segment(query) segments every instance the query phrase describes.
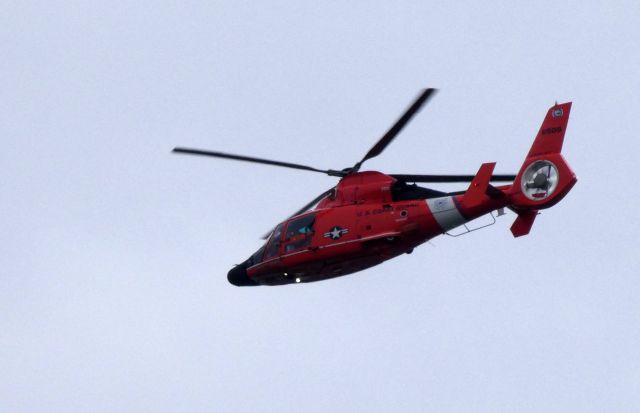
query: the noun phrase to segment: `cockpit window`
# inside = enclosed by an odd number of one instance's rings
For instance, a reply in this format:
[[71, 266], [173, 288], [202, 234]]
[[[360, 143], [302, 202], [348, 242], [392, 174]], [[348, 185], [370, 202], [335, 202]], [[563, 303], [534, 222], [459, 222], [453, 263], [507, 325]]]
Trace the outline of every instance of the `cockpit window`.
[[291, 238], [303, 234], [310, 234], [313, 230], [313, 224], [315, 220], [315, 215], [311, 214], [304, 217], [294, 220], [290, 222], [287, 228], [286, 240]]
[[269, 240], [266, 248], [265, 259], [271, 258], [278, 255], [279, 248], [281, 243], [280, 241], [282, 233], [283, 224], [279, 224], [275, 229]]
[[311, 241], [313, 233], [313, 225], [315, 221], [315, 214], [310, 214], [300, 218], [290, 221], [287, 227], [285, 242], [285, 252], [289, 252], [308, 246]]

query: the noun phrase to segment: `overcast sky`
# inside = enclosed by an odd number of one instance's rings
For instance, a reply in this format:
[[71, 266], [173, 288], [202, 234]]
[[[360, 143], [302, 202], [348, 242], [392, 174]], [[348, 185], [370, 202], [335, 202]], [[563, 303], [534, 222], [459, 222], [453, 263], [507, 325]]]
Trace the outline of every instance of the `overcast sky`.
[[[178, 2], [4, 1], [0, 21], [0, 412], [84, 412], [455, 411], [583, 412], [640, 411], [640, 290], [637, 159], [640, 148], [640, 7], [637, 2], [542, 1], [530, 6], [482, 2]], [[260, 246], [259, 235], [336, 182], [334, 178], [302, 171], [169, 154], [173, 146], [191, 146], [304, 163], [323, 168], [343, 168], [359, 160], [425, 86], [441, 90], [384, 153], [365, 167], [390, 173], [475, 173], [481, 163], [495, 161], [497, 173], [516, 173], [548, 108], [555, 102], [574, 101], [563, 153], [580, 180], [563, 202], [539, 216], [529, 236], [513, 240], [509, 228], [515, 215], [502, 216], [494, 226], [459, 238], [440, 237], [409, 254], [360, 273], [314, 284], [239, 289], [228, 284], [225, 273]], [[464, 189], [455, 185], [436, 189]]]

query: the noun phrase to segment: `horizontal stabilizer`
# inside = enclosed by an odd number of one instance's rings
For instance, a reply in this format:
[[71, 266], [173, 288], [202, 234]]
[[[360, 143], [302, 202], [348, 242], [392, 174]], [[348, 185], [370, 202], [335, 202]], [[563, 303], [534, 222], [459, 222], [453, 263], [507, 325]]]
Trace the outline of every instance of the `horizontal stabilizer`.
[[529, 234], [529, 233], [537, 215], [538, 215], [538, 210], [526, 210], [528, 211], [519, 212], [517, 217], [511, 227], [511, 231], [514, 237], [518, 237], [523, 236]]
[[473, 179], [468, 189], [465, 193], [462, 202], [462, 206], [466, 208], [472, 208], [481, 204], [487, 196], [486, 194], [496, 162], [491, 163], [483, 163]]

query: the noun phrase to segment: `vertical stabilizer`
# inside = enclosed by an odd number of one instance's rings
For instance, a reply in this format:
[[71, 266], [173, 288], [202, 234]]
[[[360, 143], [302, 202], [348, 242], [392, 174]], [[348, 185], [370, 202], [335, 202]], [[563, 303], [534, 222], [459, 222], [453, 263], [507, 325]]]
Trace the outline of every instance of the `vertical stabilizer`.
[[508, 193], [512, 204], [511, 208], [519, 215], [511, 229], [512, 233], [516, 237], [528, 234], [535, 219], [538, 210], [551, 207], [561, 200], [577, 182], [577, 178], [561, 154], [572, 103], [569, 102], [552, 106], [548, 111], [538, 133], [516, 178]]

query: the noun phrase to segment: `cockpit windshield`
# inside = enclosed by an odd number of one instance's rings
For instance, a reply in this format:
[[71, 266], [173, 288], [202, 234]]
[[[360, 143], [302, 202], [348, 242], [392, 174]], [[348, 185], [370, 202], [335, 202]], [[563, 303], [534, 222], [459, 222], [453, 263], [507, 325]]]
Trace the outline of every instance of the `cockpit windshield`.
[[[286, 233], [284, 239], [285, 249], [285, 253], [291, 252], [307, 246], [311, 243], [311, 240], [314, 233], [313, 226], [315, 222], [315, 214], [308, 214], [303, 217], [291, 220], [286, 227]], [[265, 260], [278, 256], [280, 252], [280, 247], [282, 243], [282, 236], [285, 223], [281, 223], [275, 229], [264, 246], [262, 247], [246, 261], [249, 267], [260, 263]]]
[[279, 224], [274, 230], [268, 242], [267, 241], [266, 251], [264, 259], [271, 258], [278, 255], [279, 249], [281, 243], [281, 239], [283, 224]]

